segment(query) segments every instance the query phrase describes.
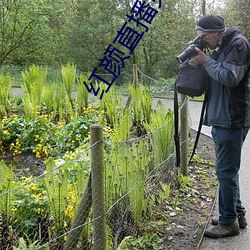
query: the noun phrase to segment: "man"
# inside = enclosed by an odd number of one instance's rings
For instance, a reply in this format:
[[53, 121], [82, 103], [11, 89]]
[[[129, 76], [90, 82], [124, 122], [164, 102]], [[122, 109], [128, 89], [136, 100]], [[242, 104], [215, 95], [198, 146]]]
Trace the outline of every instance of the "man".
[[219, 218], [212, 220], [213, 227], [205, 231], [206, 237], [218, 238], [235, 235], [239, 235], [239, 228], [245, 228], [247, 224], [245, 216], [246, 211], [241, 202], [239, 188], [239, 174], [242, 146], [249, 129], [250, 123], [250, 79], [249, 75], [250, 53], [250, 47], [248, 42], [237, 27], [233, 27], [227, 30], [225, 29], [224, 20], [221, 16], [208, 15], [201, 18], [198, 22], [195, 28], [197, 35], [204, 39], [208, 46], [213, 52], [211, 57], [207, 56], [197, 48], [198, 55], [192, 58], [199, 64], [203, 64], [204, 67], [211, 79], [208, 89], [208, 99], [204, 121], [204, 125], [212, 126], [212, 135], [215, 146], [216, 158], [216, 172], [219, 183]]

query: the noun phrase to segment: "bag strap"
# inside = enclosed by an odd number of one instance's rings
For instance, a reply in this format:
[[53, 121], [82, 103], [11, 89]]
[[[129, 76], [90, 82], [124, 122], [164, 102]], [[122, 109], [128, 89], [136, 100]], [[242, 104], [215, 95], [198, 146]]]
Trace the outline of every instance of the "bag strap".
[[[176, 87], [176, 83], [175, 81], [174, 88], [174, 122], [175, 132], [174, 136], [176, 155], [176, 167], [180, 168], [180, 148], [179, 129], [179, 121], [178, 102], [178, 93]], [[202, 106], [199, 123], [198, 129], [196, 135], [196, 137], [193, 149], [189, 162], [189, 165], [192, 161], [192, 159], [195, 153], [198, 143], [202, 127], [202, 124], [206, 106], [207, 100], [208, 92], [206, 89], [204, 99]]]
[[203, 119], [205, 111], [207, 100], [207, 91], [206, 89], [205, 94], [204, 101], [203, 101], [200, 117], [198, 129], [196, 135], [196, 137], [192, 153], [190, 157], [189, 164], [191, 164], [193, 156], [194, 156], [198, 143], [202, 127]]
[[179, 121], [178, 104], [178, 95], [176, 85], [177, 79], [174, 84], [174, 122], [175, 132], [174, 137], [176, 153], [176, 167], [180, 168], [180, 147], [179, 132], [179, 128], [178, 130], [179, 125]]

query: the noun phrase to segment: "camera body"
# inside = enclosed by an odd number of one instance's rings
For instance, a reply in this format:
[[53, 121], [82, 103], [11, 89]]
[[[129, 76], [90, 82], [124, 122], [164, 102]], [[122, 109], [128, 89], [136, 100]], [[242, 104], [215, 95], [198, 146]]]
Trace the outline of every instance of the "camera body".
[[197, 36], [183, 52], [177, 56], [177, 59], [179, 63], [183, 63], [185, 61], [189, 58], [194, 56], [198, 54], [195, 50], [195, 47], [199, 48], [201, 50], [205, 49], [207, 46], [207, 44], [201, 37]]

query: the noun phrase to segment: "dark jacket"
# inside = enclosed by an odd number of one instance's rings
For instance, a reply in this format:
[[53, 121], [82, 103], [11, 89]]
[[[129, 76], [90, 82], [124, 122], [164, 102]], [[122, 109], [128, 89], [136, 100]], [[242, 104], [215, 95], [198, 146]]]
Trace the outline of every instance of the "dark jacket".
[[217, 126], [225, 128], [236, 128], [250, 126], [250, 77], [249, 73], [250, 57], [250, 46], [247, 40], [240, 34], [240, 30], [236, 27], [233, 27], [225, 32], [218, 50], [214, 50], [212, 57], [207, 57], [203, 64], [211, 79], [209, 87], [207, 107], [204, 119], [204, 125], [213, 126]]

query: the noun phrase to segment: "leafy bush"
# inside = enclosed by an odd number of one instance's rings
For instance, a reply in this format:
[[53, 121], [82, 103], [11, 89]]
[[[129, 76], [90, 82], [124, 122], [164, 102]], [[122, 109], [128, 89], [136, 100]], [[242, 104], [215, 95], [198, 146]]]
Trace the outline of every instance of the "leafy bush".
[[90, 107], [84, 110], [82, 115], [73, 120], [67, 124], [64, 122], [57, 123], [57, 124], [50, 121], [50, 117], [46, 115], [37, 117], [33, 119], [23, 116], [14, 115], [7, 118], [3, 118], [0, 122], [0, 151], [6, 151], [11, 150], [14, 155], [26, 152], [33, 152], [37, 158], [53, 156], [57, 156], [58, 157], [68, 151], [72, 151], [74, 150], [88, 139], [91, 124], [102, 122], [103, 121], [102, 114], [98, 112], [94, 109]]

